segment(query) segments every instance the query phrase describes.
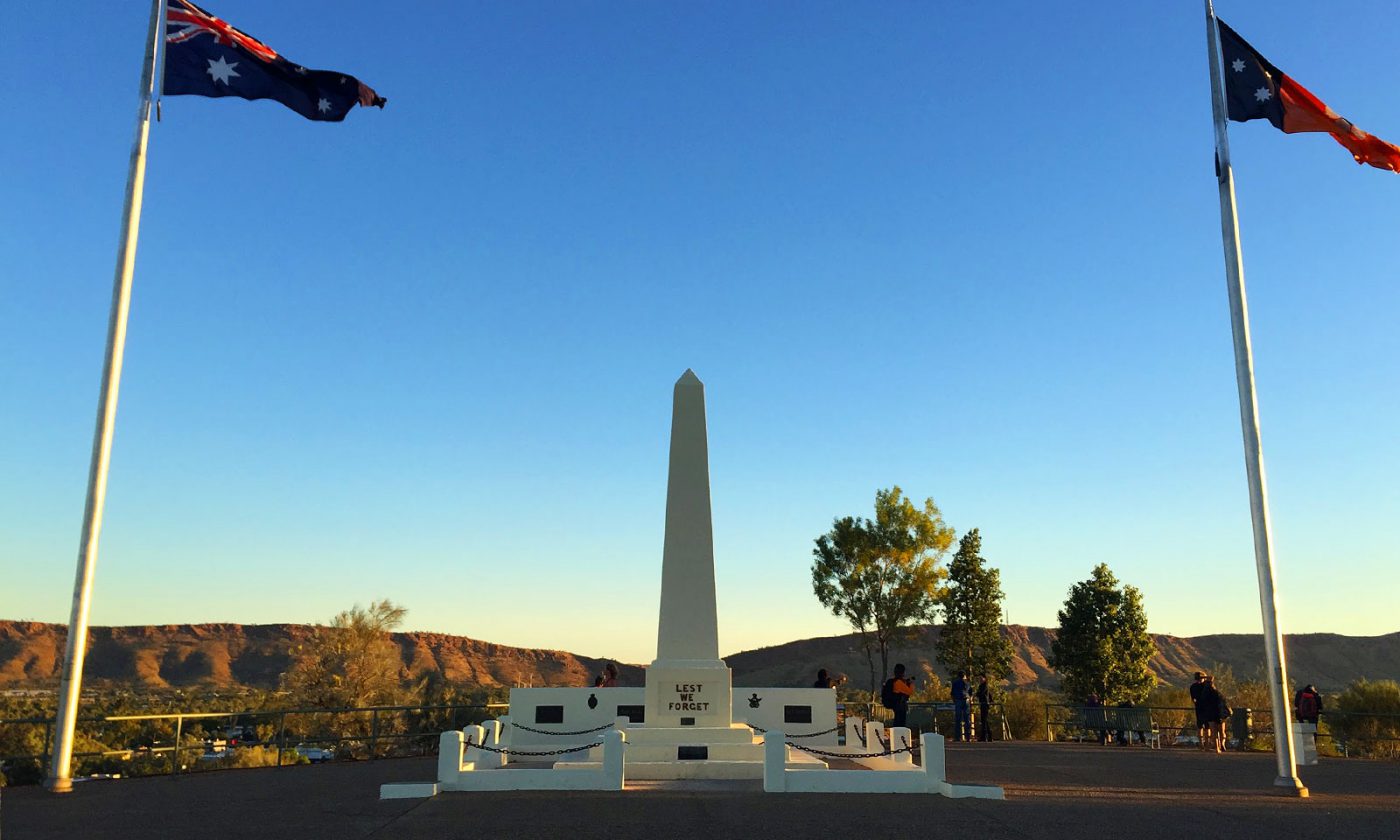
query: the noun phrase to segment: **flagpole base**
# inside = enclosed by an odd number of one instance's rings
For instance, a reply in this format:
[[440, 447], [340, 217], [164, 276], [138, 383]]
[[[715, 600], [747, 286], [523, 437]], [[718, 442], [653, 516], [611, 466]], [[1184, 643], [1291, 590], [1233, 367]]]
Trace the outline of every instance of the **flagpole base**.
[[1273, 793], [1277, 795], [1296, 798], [1309, 798], [1310, 794], [1309, 789], [1296, 777], [1279, 776], [1274, 780]]
[[73, 788], [71, 778], [49, 778], [44, 780], [44, 787], [48, 792], [58, 794], [71, 793]]

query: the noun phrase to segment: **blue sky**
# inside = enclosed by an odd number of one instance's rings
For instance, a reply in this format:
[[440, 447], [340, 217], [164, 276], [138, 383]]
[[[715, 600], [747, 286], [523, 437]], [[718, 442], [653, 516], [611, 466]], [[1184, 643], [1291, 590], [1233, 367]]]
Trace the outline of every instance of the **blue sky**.
[[[844, 629], [810, 595], [810, 543], [836, 516], [868, 512], [877, 487], [934, 497], [958, 532], [979, 526], [1015, 623], [1052, 624], [1068, 587], [1101, 561], [1144, 591], [1152, 629], [1177, 634], [1258, 631], [1259, 619], [1219, 234], [1202, 11], [1198, 4], [462, 3], [404, 9], [400, 4], [224, 0], [209, 9], [307, 66], [353, 72], [390, 99], [387, 110], [355, 110], [343, 125], [314, 124], [273, 103], [169, 97], [154, 127], [126, 364], [92, 621], [99, 624], [309, 622], [381, 596], [409, 607], [408, 627], [646, 662], [654, 653], [671, 384], [689, 366], [707, 383], [721, 637], [725, 653]], [[1396, 329], [1400, 178], [1356, 164], [1327, 136], [1283, 134], [1260, 122], [1231, 126], [1285, 629], [1370, 634], [1397, 631], [1400, 381]], [[0, 150], [0, 617], [67, 621], [146, 11], [79, 2], [101, 25], [54, 28], [50, 8], [6, 4], [8, 116]], [[1364, 129], [1400, 143], [1400, 23], [1381, 0], [1318, 4], [1237, 0], [1217, 10], [1266, 56]]]

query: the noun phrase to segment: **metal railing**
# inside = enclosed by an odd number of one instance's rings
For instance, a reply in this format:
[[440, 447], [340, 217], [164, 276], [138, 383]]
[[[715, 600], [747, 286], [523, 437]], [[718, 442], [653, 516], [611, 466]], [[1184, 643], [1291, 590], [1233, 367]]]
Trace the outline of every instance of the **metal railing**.
[[[73, 752], [74, 775], [108, 774], [128, 770], [127, 775], [157, 775], [255, 765], [240, 763], [239, 758], [258, 750], [257, 759], [267, 766], [283, 767], [309, 757], [370, 759], [435, 752], [439, 733], [507, 713], [508, 703], [415, 705], [167, 713], [81, 717], [77, 720], [79, 744], [102, 744], [107, 749], [78, 749]], [[53, 717], [0, 719], [0, 767], [12, 774], [20, 763], [27, 763], [30, 773], [47, 774], [55, 722]], [[10, 747], [36, 742], [42, 745], [40, 753]], [[25, 727], [40, 738], [25, 738], [20, 730]], [[191, 755], [199, 756], [195, 768], [188, 764]]]
[[[917, 732], [934, 732], [949, 737], [955, 737], [955, 710], [953, 702], [910, 702], [907, 720], [909, 727]], [[867, 720], [889, 723], [893, 716], [893, 711], [875, 702], [837, 703], [838, 723], [844, 732], [844, 720], [847, 715], [858, 715]], [[994, 740], [1013, 740], [1003, 704], [994, 703], [989, 705], [989, 735]], [[974, 737], [980, 736], [980, 706], [974, 702], [969, 704]]]
[[[1067, 704], [1047, 703], [1045, 707], [1046, 741], [1056, 741], [1057, 728], [1061, 738], [1081, 740], [1088, 738], [1100, 738], [1105, 733], [1153, 731], [1161, 734], [1164, 743], [1173, 744], [1187, 736], [1196, 737], [1194, 709], [1190, 707], [1152, 706], [1087, 706]], [[1257, 732], [1261, 735], [1273, 733], [1270, 727]]]
[[[1054, 741], [1058, 732], [1061, 738], [1098, 738], [1101, 733], [1138, 732], [1141, 715], [1146, 714], [1149, 725], [1161, 734], [1164, 744], [1196, 744], [1198, 738], [1194, 708], [1171, 706], [1100, 707], [1047, 703], [1045, 707], [1046, 740]], [[1323, 711], [1319, 716], [1316, 739], [1330, 742], [1338, 754], [1400, 759], [1400, 714]], [[1237, 708], [1226, 724], [1228, 740], [1240, 749], [1272, 749], [1273, 717], [1270, 709]]]

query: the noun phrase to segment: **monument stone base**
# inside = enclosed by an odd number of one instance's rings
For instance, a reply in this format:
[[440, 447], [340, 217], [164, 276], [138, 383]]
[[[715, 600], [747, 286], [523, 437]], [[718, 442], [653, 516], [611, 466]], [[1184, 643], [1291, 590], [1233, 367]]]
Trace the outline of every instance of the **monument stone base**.
[[[627, 728], [626, 774], [629, 779], [646, 780], [712, 779], [763, 779], [764, 754], [762, 741], [756, 737], [752, 728], [743, 724], [733, 724], [728, 727], [667, 727], [635, 726]], [[785, 765], [792, 770], [825, 770], [828, 766], [818, 758], [794, 749]], [[601, 767], [602, 749], [595, 746], [585, 760], [555, 762], [555, 769], [595, 769]]]
[[722, 660], [657, 660], [648, 667], [646, 674], [645, 692], [646, 724], [648, 728], [687, 728], [728, 729], [732, 722], [732, 672]]

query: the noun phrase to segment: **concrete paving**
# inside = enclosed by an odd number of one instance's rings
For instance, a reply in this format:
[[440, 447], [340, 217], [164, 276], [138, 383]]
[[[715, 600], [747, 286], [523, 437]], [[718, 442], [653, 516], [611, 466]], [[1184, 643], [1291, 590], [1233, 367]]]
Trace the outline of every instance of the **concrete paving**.
[[974, 836], [978, 838], [1129, 838], [1133, 840], [1227, 838], [1344, 837], [1350, 840], [1400, 837], [1400, 763], [1329, 759], [1301, 771], [1313, 798], [1300, 800], [1272, 795], [1273, 757], [1263, 754], [1205, 754], [1193, 750], [1036, 743], [949, 744], [948, 762], [950, 781], [1004, 785], [1008, 801], [953, 800], [921, 795], [765, 795], [757, 782], [639, 783], [620, 793], [446, 793], [430, 800], [378, 801], [379, 783], [430, 780], [435, 768], [431, 758], [203, 773], [180, 777], [85, 782], [64, 798], [33, 788], [6, 788], [0, 801], [0, 840], [67, 838], [345, 838], [746, 838], [777, 840], [823, 836]]

